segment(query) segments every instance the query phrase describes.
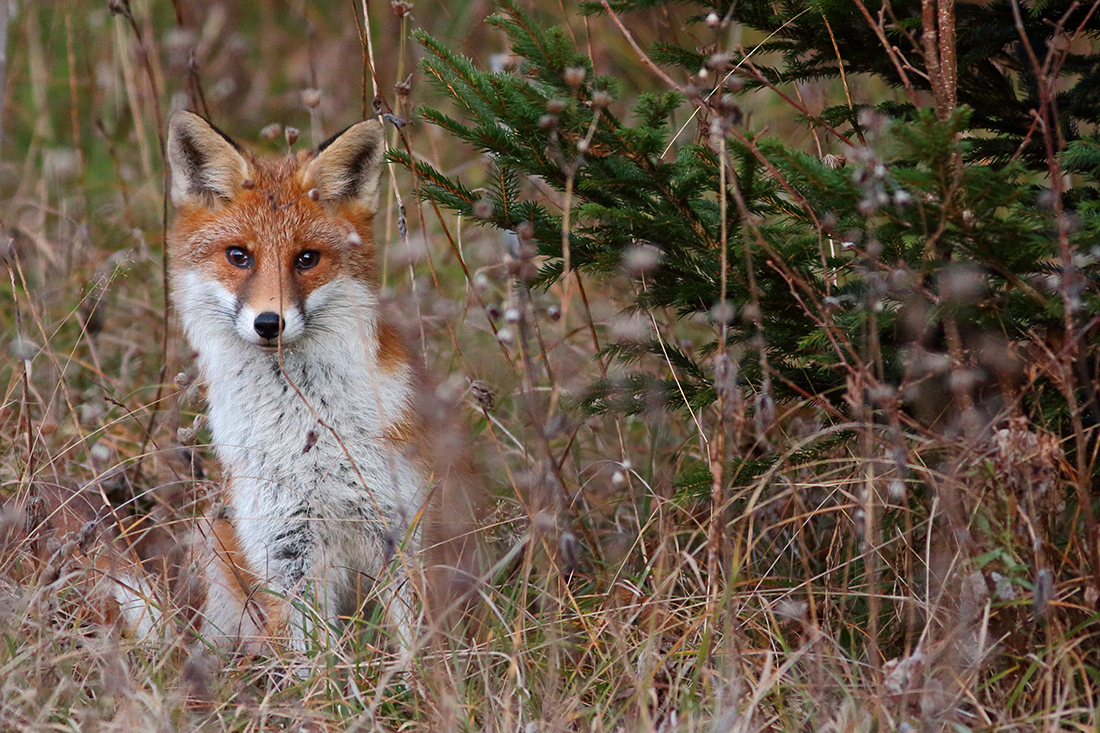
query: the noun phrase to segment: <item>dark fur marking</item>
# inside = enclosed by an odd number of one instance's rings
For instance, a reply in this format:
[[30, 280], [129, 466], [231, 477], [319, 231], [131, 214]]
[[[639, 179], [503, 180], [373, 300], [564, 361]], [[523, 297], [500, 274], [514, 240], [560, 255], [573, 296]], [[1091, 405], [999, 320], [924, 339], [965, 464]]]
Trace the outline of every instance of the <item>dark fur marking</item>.
[[[185, 132], [180, 137], [179, 147], [186, 161], [189, 183], [188, 192], [200, 195], [220, 196], [217, 192], [206, 184], [204, 171], [208, 166], [208, 160], [194, 142], [194, 138], [189, 132]], [[245, 155], [237, 143], [211, 122], [200, 116], [207, 125], [239, 154]]]
[[350, 197], [358, 194], [363, 175], [368, 163], [373, 157], [377, 149], [377, 145], [363, 146], [347, 166], [351, 174], [348, 189], [340, 192], [340, 196], [346, 196]]
[[284, 570], [287, 587], [294, 588], [305, 576], [308, 562], [315, 543], [308, 526], [304, 524], [299, 524], [292, 528], [279, 533], [274, 536], [270, 545], [272, 549], [272, 558], [284, 564]]
[[179, 147], [186, 162], [189, 185], [188, 192], [201, 194], [206, 192], [207, 188], [203, 184], [201, 173], [206, 163], [206, 159], [201, 152], [190, 134], [185, 134], [180, 137]]
[[[349, 162], [346, 167], [350, 175], [348, 184], [341, 190], [335, 192], [336, 198], [351, 197], [359, 194], [359, 186], [368, 163], [375, 155], [378, 145], [367, 145], [361, 147]], [[322, 143], [317, 149], [318, 155], [329, 147], [351, 127], [349, 126]]]

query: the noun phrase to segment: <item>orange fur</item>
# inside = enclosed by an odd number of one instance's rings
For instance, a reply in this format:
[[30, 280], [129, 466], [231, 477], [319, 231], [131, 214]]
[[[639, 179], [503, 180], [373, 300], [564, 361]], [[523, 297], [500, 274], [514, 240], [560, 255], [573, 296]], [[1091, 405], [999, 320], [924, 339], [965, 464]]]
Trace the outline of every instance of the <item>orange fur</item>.
[[[379, 275], [372, 228], [379, 191], [383, 138], [377, 122], [355, 124], [317, 152], [271, 160], [250, 156], [195, 115], [184, 113], [174, 117], [168, 143], [177, 215], [168, 237], [177, 306], [209, 382], [210, 425], [229, 476], [226, 502], [235, 508], [228, 519], [207, 519], [209, 598], [206, 616], [213, 633], [230, 640], [256, 633], [273, 637], [287, 630], [291, 644], [301, 646], [316, 627], [292, 608], [291, 600], [311, 591], [327, 621], [335, 621], [363, 578], [385, 579], [392, 548], [407, 536], [409, 519], [419, 515], [429, 601], [442, 616], [470, 589], [476, 576], [472, 536], [476, 483], [462, 436], [405, 341], [402, 319], [391, 320], [378, 304]], [[387, 603], [402, 634], [412, 633], [413, 616], [401, 578], [407, 563], [400, 561]]]

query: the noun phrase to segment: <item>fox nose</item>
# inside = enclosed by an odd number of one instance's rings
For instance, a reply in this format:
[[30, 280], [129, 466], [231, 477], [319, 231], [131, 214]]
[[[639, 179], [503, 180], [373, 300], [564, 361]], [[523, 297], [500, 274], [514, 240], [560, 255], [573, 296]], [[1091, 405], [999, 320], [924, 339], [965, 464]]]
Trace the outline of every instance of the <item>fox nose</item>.
[[280, 333], [283, 327], [283, 320], [279, 314], [269, 311], [258, 314], [254, 321], [254, 329], [261, 338], [270, 340], [276, 338]]

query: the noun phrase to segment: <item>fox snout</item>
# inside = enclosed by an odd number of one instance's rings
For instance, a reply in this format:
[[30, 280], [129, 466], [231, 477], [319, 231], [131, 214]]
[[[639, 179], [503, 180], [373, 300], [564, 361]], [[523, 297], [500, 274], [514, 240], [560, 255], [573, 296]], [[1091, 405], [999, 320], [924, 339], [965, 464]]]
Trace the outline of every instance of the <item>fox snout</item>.
[[253, 321], [253, 325], [256, 332], [262, 339], [269, 340], [273, 340], [278, 337], [283, 328], [283, 318], [277, 313], [269, 311], [265, 311], [257, 315]]
[[239, 309], [235, 325], [238, 335], [247, 342], [266, 348], [272, 348], [280, 345], [287, 346], [300, 338], [304, 332], [304, 319], [297, 306], [290, 304], [279, 310], [266, 303], [260, 307], [243, 304]]

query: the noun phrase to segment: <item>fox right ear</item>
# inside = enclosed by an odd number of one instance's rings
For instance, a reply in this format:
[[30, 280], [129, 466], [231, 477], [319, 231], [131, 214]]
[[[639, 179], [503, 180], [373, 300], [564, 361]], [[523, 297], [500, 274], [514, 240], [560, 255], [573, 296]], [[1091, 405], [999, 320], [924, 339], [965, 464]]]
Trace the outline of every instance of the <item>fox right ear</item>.
[[167, 155], [171, 170], [171, 193], [174, 204], [196, 203], [208, 207], [232, 197], [240, 189], [242, 181], [248, 177], [249, 166], [237, 145], [203, 118], [191, 112], [179, 111], [170, 120], [167, 147]]

